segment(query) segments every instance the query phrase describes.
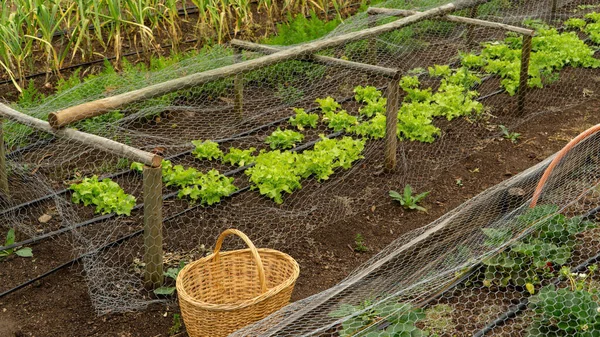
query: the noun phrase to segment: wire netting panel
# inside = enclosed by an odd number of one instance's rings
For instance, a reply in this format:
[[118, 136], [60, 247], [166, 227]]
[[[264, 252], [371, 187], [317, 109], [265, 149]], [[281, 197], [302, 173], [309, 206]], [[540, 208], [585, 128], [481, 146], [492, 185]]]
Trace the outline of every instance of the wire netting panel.
[[[535, 29], [524, 113], [517, 114], [522, 36], [499, 29], [431, 19], [382, 34], [320, 50], [321, 62], [309, 54], [196, 85], [185, 84], [170, 93], [142, 99], [97, 117], [75, 123], [72, 127], [163, 156], [163, 243], [165, 271], [210, 253], [214, 240], [224, 229], [235, 227], [250, 236], [256, 245], [292, 253], [315, 249], [315, 238], [356, 215], [363, 205], [378, 207], [387, 202], [388, 192], [410, 185], [417, 191], [429, 190], [435, 177], [498, 137], [500, 124], [510, 130], [534, 116], [585, 102], [598, 87], [597, 43], [591, 32], [564, 25], [564, 20], [593, 12], [595, 3], [556, 1], [557, 10], [552, 14], [552, 1], [500, 1], [481, 4], [475, 13], [468, 8], [451, 14]], [[580, 296], [594, 310], [598, 309], [593, 270], [575, 268], [596, 255], [597, 135], [577, 145], [554, 169], [535, 208], [528, 208], [535, 188], [549, 160], [486, 191], [428, 225], [405, 233], [331, 289], [294, 303], [261, 322], [238, 333], [242, 336], [268, 335], [277, 336], [374, 336], [473, 335], [524, 299], [523, 312], [510, 324], [495, 328], [494, 335], [559, 335], [559, 329], [594, 337], [598, 327], [573, 316], [549, 317], [543, 308], [562, 296]], [[144, 182], [141, 166], [115, 154], [102, 152], [69, 140], [54, 138], [10, 121], [3, 124], [8, 151], [10, 197], [0, 200], [1, 228], [16, 228], [18, 240], [44, 240], [47, 253], [39, 258], [51, 267], [80, 255], [91, 299], [99, 314], [141, 309], [153, 302], [173, 300], [144, 289]], [[160, 71], [134, 66], [125, 75], [107, 72], [81, 83], [62, 84], [71, 88], [57, 95], [17, 109], [38, 118], [77, 105], [252, 60], [261, 60], [263, 53], [216, 46], [207, 52], [179, 61]], [[390, 92], [399, 91], [397, 167], [392, 173], [384, 169], [385, 132]], [[321, 41], [397, 21], [398, 16], [360, 14], [348, 20]], [[401, 79], [348, 68], [335, 59], [379, 66], [399, 71]], [[445, 4], [439, 1], [417, 5], [389, 0], [378, 7], [424, 11]], [[381, 218], [381, 226], [400, 223], [400, 218]], [[241, 242], [227, 243], [231, 249], [244, 247]], [[24, 270], [23, 276], [35, 276], [38, 270]], [[7, 289], [18, 284], [15, 278], [4, 285]], [[593, 25], [593, 15], [583, 25]], [[174, 286], [168, 276], [166, 286]]]

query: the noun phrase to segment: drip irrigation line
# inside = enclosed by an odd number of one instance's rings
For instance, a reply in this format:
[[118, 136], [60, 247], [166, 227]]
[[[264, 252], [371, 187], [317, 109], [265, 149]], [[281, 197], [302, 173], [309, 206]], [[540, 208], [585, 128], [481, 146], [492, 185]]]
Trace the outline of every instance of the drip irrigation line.
[[[60, 270], [73, 265], [87, 256], [100, 252], [117, 245], [142, 234], [145, 230], [140, 229], [107, 244], [92, 251], [84, 254], [58, 266], [38, 276], [8, 290], [0, 293], [0, 298], [1, 298], [40, 280], [55, 273]], [[200, 205], [196, 205], [192, 207], [172, 215], [163, 219], [164, 222], [169, 221], [193, 209], [200, 207]], [[229, 195], [228, 198], [232, 197], [243, 192], [247, 191], [250, 187], [245, 187], [238, 190]]]
[[[74, 264], [87, 256], [97, 253], [126, 241], [143, 233], [143, 228], [97, 249], [82, 255], [51, 270], [41, 275], [27, 281], [0, 294], [0, 298], [12, 293], [46, 277], [58, 271]], [[95, 218], [71, 227], [67, 227], [51, 233], [55, 235], [71, 231], [75, 229], [118, 216], [114, 212], [107, 215]], [[200, 203], [163, 219], [163, 222], [167, 222], [202, 206]], [[302, 151], [321, 141], [318, 139], [305, 144], [290, 151]], [[251, 189], [249, 185], [234, 192], [227, 196], [228, 199]], [[328, 138], [333, 138], [343, 134], [343, 131], [338, 131], [325, 136]], [[163, 200], [176, 196], [178, 191], [163, 196]], [[18, 244], [0, 247], [0, 250], [15, 248]], [[234, 171], [239, 171], [242, 167], [235, 170], [229, 171], [223, 175], [232, 175]], [[132, 210], [142, 208], [144, 204], [135, 205]], [[50, 233], [44, 237], [46, 238], [50, 237]], [[246, 165], [246, 168], [254, 165]], [[38, 237], [37, 241], [39, 242], [41, 237]], [[35, 240], [30, 243], [37, 242]]]
[[[73, 226], [66, 227], [31, 238], [5, 246], [0, 246], [0, 251], [20, 247], [24, 245], [34, 244], [52, 237], [86, 226], [107, 220], [117, 217], [117, 213], [112, 213], [84, 221]], [[32, 205], [62, 194], [67, 193], [69, 189], [64, 190], [45, 196], [11, 208], [0, 213], [2, 215], [20, 208]], [[249, 168], [254, 166], [254, 164], [249, 164], [223, 173], [224, 176], [228, 177], [244, 171]], [[296, 152], [302, 151], [313, 146], [321, 140], [317, 139], [290, 150]], [[177, 191], [162, 196], [163, 201], [174, 197], [178, 195], [179, 191]], [[343, 130], [326, 135], [327, 138], [334, 138], [344, 133]], [[111, 175], [113, 177], [126, 174], [132, 172], [132, 170], [127, 170]], [[240, 134], [251, 133], [257, 130], [264, 128], [264, 125], [254, 129], [246, 131]], [[134, 206], [131, 211], [143, 208], [144, 202]], [[346, 98], [339, 101], [341, 103], [351, 100], [353, 98]], [[191, 150], [176, 155], [174, 156], [179, 156], [191, 152]], [[307, 110], [308, 112], [319, 108], [315, 107]], [[196, 207], [185, 209], [184, 213]], [[277, 121], [284, 121], [290, 118], [288, 117]], [[173, 156], [166, 158], [173, 158]], [[265, 125], [274, 123], [272, 122]]]
[[25, 153], [29, 151], [45, 145], [52, 142], [56, 139], [53, 135], [52, 137], [45, 139], [40, 140], [34, 143], [21, 147], [18, 148], [6, 154], [6, 158], [8, 159], [12, 159]]
[[[268, 123], [234, 135], [227, 138], [220, 139], [213, 141], [219, 144], [226, 142], [235, 140], [259, 131], [284, 122], [296, 114], [292, 114], [283, 118]], [[63, 195], [69, 192], [69, 189], [64, 189], [41, 197], [12, 207], [11, 208], [0, 211], [0, 216], [4, 215], [22, 208], [28, 207], [55, 197]], [[100, 177], [101, 179], [110, 178], [110, 179], [120, 177], [134, 171], [129, 169], [115, 173]], [[190, 154], [193, 150], [186, 150], [186, 151], [163, 158], [168, 160], [175, 159]], [[344, 103], [352, 100], [354, 97], [347, 97], [337, 101], [340, 103]], [[319, 109], [317, 106], [306, 109], [306, 112], [312, 112]], [[377, 90], [384, 90], [387, 86], [379, 88]]]
[[[503, 313], [490, 323], [481, 330], [474, 334], [473, 337], [480, 337], [484, 336], [491, 331], [497, 327], [504, 325], [508, 320], [514, 318], [527, 309], [529, 302], [530, 296], [522, 299], [517, 305], [510, 307], [507, 311]], [[582, 272], [586, 270], [589, 265], [596, 263], [600, 261], [600, 251], [599, 253], [580, 264], [573, 269], [572, 268], [572, 272]], [[555, 277], [549, 284], [556, 286], [560, 283], [561, 279], [560, 277]]]

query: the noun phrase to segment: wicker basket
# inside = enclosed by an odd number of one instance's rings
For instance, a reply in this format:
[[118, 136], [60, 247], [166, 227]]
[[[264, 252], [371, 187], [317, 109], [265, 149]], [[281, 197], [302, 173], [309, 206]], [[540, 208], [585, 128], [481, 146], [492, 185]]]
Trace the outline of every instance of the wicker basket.
[[[272, 249], [256, 249], [247, 236], [238, 230], [228, 229], [219, 236], [213, 254], [189, 264], [181, 270], [177, 278], [176, 285], [181, 311], [188, 334], [193, 337], [212, 337], [225, 336], [247, 325], [257, 321], [280, 309], [288, 303], [296, 280], [299, 275], [299, 267], [296, 261], [288, 255]], [[238, 235], [250, 248], [219, 253], [225, 237], [232, 234]]]

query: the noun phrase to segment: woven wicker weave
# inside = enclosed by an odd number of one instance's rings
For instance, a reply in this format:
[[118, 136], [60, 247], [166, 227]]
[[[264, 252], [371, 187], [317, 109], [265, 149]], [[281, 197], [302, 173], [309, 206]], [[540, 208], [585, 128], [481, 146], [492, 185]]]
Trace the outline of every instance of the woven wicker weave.
[[[180, 271], [176, 283], [181, 311], [188, 334], [193, 337], [214, 337], [225, 336], [251, 323], [258, 321], [284, 306], [289, 302], [294, 285], [299, 273], [299, 267], [296, 261], [287, 254], [271, 249], [256, 249], [247, 236], [238, 230], [228, 229], [219, 236], [213, 254], [189, 264]], [[221, 246], [225, 237], [232, 234], [241, 237], [250, 248], [225, 252], [220, 252]]]

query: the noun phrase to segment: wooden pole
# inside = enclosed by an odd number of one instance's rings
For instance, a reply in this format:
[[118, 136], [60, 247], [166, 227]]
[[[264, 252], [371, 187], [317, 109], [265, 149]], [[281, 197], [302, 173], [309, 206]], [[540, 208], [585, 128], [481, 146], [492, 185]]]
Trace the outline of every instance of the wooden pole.
[[550, 20], [554, 20], [556, 18], [557, 4], [557, 0], [552, 0], [551, 9], [551, 16]]
[[397, 161], [397, 147], [398, 143], [397, 130], [399, 107], [399, 96], [400, 92], [399, 83], [401, 77], [401, 73], [397, 72], [396, 76], [390, 81], [387, 90], [386, 121], [385, 148], [384, 146], [384, 167], [386, 171], [392, 171], [396, 169]]
[[146, 289], [155, 289], [162, 286], [164, 280], [163, 269], [163, 253], [162, 244], [163, 240], [162, 231], [162, 170], [159, 166], [155, 168], [144, 166], [143, 173], [144, 222], [144, 257], [145, 269], [144, 278]]
[[[473, 42], [474, 34], [474, 25], [468, 25], [467, 27], [466, 40], [466, 45], [470, 47]], [[478, 6], [474, 6], [470, 8], [469, 13], [469, 18], [476, 18], [477, 14]]]
[[[367, 52], [367, 62], [371, 64], [376, 64], [377, 48], [377, 43], [376, 36], [373, 36], [368, 39]], [[367, 12], [368, 17], [367, 18], [368, 22], [367, 23], [368, 28], [372, 28], [376, 26], [376, 15]]]
[[3, 129], [3, 121], [4, 120], [0, 119], [0, 192], [7, 196], [9, 195], [8, 174], [6, 160], [5, 146], [4, 142]]
[[15, 122], [23, 124], [38, 130], [46, 132], [65, 139], [76, 141], [85, 145], [93, 147], [102, 151], [111, 152], [123, 157], [139, 162], [152, 167], [160, 167], [162, 162], [162, 157], [112, 140], [102, 137], [67, 128], [58, 130], [51, 127], [49, 123], [17, 111], [1, 103], [0, 104], [0, 115]]
[[[500, 29], [517, 33], [524, 35], [528, 35], [533, 36], [536, 31], [529, 29], [505, 24], [501, 23], [465, 17], [450, 15], [444, 15], [444, 16], [432, 18], [434, 19], [479, 26]], [[370, 7], [367, 12], [374, 14], [384, 14], [393, 16], [408, 17], [422, 12], [411, 10], [405, 10], [382, 8], [378, 8]]]
[[[240, 72], [235, 75], [234, 80], [234, 111], [237, 117], [243, 120], [243, 73]], [[234, 60], [236, 64], [242, 61], [242, 56], [240, 48], [234, 48]]]
[[284, 49], [275, 53], [258, 58], [186, 76], [149, 86], [144, 88], [71, 107], [61, 111], [50, 113], [48, 119], [51, 126], [55, 128], [61, 128], [77, 121], [101, 115], [124, 105], [164, 95], [168, 93], [193, 87], [202, 84], [224, 78], [230, 77], [240, 72], [245, 72], [262, 68], [281, 62], [299, 58], [326, 49], [365, 39], [398, 29], [437, 16], [444, 15], [450, 12], [467, 8], [490, 1], [488, 0], [457, 0], [456, 2], [443, 5], [379, 26], [315, 41]]
[[517, 115], [523, 115], [525, 107], [526, 91], [528, 90], [527, 86], [528, 78], [528, 71], [531, 51], [532, 45], [532, 37], [524, 34], [523, 39], [520, 74], [519, 83], [518, 94], [517, 111]]
[[[299, 59], [321, 64], [335, 66], [349, 69], [362, 71], [368, 73], [388, 77], [392, 77], [396, 75], [397, 71], [398, 70], [374, 65], [339, 59], [332, 57], [312, 54], [309, 59]], [[269, 54], [275, 53], [281, 50], [281, 48], [234, 39], [229, 42], [230, 43], [230, 44], [239, 48]]]

